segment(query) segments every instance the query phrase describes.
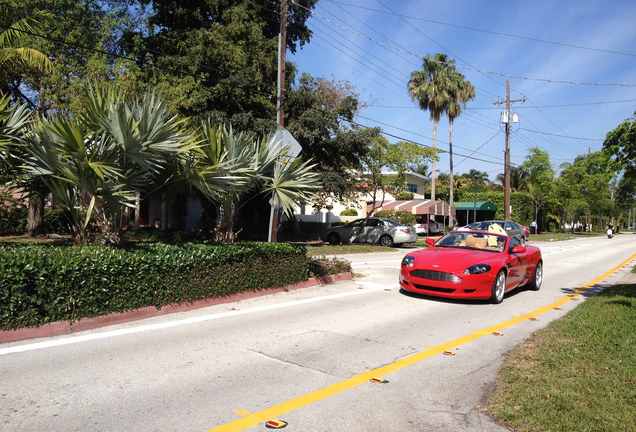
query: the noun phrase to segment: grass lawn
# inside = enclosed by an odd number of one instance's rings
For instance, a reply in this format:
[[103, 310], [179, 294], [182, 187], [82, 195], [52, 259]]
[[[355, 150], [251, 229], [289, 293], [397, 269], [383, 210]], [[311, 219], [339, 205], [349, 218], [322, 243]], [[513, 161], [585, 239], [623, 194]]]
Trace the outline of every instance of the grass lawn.
[[25, 235], [18, 235], [14, 236], [0, 236], [0, 245], [5, 244], [63, 244], [66, 240], [70, 240], [70, 236], [66, 236], [62, 238], [58, 238], [36, 237], [32, 237]]
[[569, 240], [577, 238], [586, 237], [591, 237], [605, 235], [601, 233], [578, 233], [574, 234], [565, 232], [545, 232], [538, 234], [531, 234], [529, 241], [558, 241]]
[[621, 285], [610, 288], [582, 303], [565, 317], [552, 323], [544, 329], [539, 331], [508, 355], [499, 374], [496, 390], [490, 399], [488, 410], [498, 421], [519, 432], [582, 431], [590, 432], [615, 431], [636, 431], [636, 285]]
[[307, 256], [336, 255], [358, 253], [385, 252], [391, 252], [396, 251], [399, 249], [384, 247], [379, 245], [365, 244], [350, 244], [336, 245], [327, 244], [323, 245], [307, 246]]

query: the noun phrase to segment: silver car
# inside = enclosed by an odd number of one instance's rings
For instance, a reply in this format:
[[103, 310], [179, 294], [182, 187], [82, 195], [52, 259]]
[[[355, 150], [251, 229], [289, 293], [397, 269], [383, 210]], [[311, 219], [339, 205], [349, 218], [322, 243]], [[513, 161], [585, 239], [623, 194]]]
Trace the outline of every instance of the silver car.
[[326, 231], [325, 238], [330, 244], [351, 243], [365, 243], [380, 244], [384, 246], [391, 246], [395, 244], [412, 243], [417, 241], [416, 229], [412, 226], [403, 225], [391, 220], [372, 217], [367, 219], [359, 219], [345, 225], [332, 228]]

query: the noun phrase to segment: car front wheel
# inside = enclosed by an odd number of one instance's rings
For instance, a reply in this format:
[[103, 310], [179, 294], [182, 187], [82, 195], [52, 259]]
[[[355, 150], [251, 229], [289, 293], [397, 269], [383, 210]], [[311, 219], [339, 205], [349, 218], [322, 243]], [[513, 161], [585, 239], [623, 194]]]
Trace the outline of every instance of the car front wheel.
[[328, 242], [333, 245], [341, 244], [340, 243], [340, 238], [338, 234], [334, 233], [333, 233], [328, 236]]
[[506, 274], [503, 270], [498, 273], [493, 285], [492, 289], [491, 300], [494, 304], [498, 304], [502, 302], [504, 298], [506, 285]]
[[391, 237], [387, 235], [383, 235], [379, 240], [380, 245], [387, 247], [391, 247], [393, 245], [393, 241]]
[[543, 279], [543, 269], [542, 260], [541, 262], [540, 260], [535, 269], [533, 277], [528, 286], [531, 290], [533, 290], [538, 291], [541, 287]]

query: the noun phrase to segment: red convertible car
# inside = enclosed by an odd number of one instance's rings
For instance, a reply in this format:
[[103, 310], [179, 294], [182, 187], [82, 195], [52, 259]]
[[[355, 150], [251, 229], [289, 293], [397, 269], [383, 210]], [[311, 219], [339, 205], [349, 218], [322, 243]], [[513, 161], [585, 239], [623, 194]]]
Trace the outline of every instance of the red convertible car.
[[489, 299], [495, 303], [501, 303], [506, 292], [518, 287], [525, 286], [538, 291], [543, 280], [543, 264], [540, 250], [536, 247], [524, 245], [521, 238], [481, 231], [453, 231], [435, 242], [428, 238], [429, 248], [410, 253], [403, 258], [400, 274], [400, 287], [408, 292], [440, 297], [462, 299]]

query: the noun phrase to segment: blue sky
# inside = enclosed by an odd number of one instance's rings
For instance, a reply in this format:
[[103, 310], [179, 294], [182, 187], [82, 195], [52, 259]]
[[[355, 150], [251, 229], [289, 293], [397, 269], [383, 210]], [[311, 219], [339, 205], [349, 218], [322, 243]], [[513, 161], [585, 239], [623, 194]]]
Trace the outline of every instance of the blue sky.
[[[320, 0], [309, 23], [314, 35], [311, 42], [290, 58], [301, 70], [323, 78], [350, 81], [368, 106], [361, 111], [360, 123], [381, 126], [388, 132], [428, 144], [432, 126], [427, 113], [418, 110], [407, 94], [406, 85], [410, 72], [421, 66], [420, 56], [428, 53], [445, 52], [456, 60], [458, 68], [477, 88], [477, 96], [467, 107], [493, 107], [492, 103], [504, 93], [504, 78], [487, 72], [581, 82], [624, 83], [634, 85], [626, 87], [569, 85], [517, 79], [511, 79], [512, 98], [528, 97], [526, 107], [617, 100], [636, 99], [636, 25], [636, 2], [628, 0], [600, 1], [517, 1], [499, 2], [483, 0]], [[520, 127], [557, 134], [599, 139], [636, 110], [636, 102], [559, 108], [514, 108], [520, 117]], [[521, 163], [531, 145], [549, 150], [555, 168], [579, 154], [602, 147], [602, 140], [585, 141], [537, 134], [515, 128], [511, 145], [512, 163]], [[499, 111], [472, 109], [465, 112], [455, 123], [454, 143], [456, 152], [469, 154], [499, 131]], [[386, 6], [399, 14], [507, 33], [511, 33], [583, 46], [630, 52], [635, 55], [620, 55], [553, 45], [515, 38], [486, 34], [418, 20], [410, 20], [362, 8], [387, 11]], [[473, 156], [498, 160], [502, 158], [504, 137], [502, 131]], [[503, 166], [468, 159], [460, 163], [456, 170], [462, 172], [474, 168], [487, 171], [493, 179]], [[445, 119], [440, 126], [439, 138], [447, 141], [447, 125]], [[442, 154], [439, 170], [448, 171], [448, 158]], [[379, 125], [377, 120], [403, 129]], [[455, 165], [465, 158], [456, 155]]]

